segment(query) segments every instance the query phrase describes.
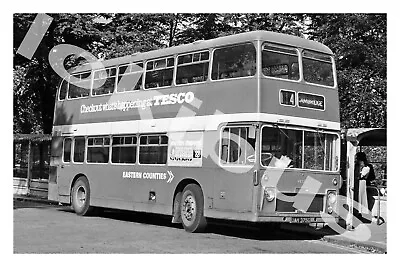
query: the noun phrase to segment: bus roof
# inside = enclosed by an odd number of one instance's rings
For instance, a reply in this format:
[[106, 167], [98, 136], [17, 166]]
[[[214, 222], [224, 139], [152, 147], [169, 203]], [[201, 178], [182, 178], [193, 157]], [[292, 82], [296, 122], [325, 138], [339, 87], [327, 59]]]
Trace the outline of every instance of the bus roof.
[[[147, 59], [154, 59], [177, 54], [186, 53], [193, 51], [197, 51], [216, 47], [258, 40], [265, 41], [298, 47], [332, 55], [332, 51], [326, 46], [320, 43], [295, 36], [280, 33], [265, 31], [254, 31], [221, 37], [213, 39], [196, 41], [192, 43], [161, 49], [140, 53], [136, 53], [132, 55], [102, 61], [103, 66], [106, 67], [146, 60]], [[69, 73], [75, 73], [92, 70], [90, 64], [85, 64], [71, 69]]]

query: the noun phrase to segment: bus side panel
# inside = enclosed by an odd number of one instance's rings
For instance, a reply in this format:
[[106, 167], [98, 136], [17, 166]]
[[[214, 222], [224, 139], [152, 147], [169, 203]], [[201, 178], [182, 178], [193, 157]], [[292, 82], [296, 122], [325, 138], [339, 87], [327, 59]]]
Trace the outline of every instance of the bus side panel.
[[[229, 80], [224, 80], [203, 84], [198, 84], [167, 88], [157, 91], [144, 91], [100, 96], [89, 98], [84, 98], [72, 101], [60, 101], [56, 102], [56, 109], [54, 122], [54, 126], [93, 123], [115, 122], [122, 121], [137, 121], [148, 118], [141, 113], [142, 107], [131, 108], [126, 110], [117, 109], [110, 111], [104, 110], [101, 112], [84, 112], [84, 107], [103, 105], [111, 101], [112, 103], [128, 101], [134, 101], [139, 99], [148, 101], [150, 106], [146, 108], [151, 110], [152, 118], [157, 119], [183, 117], [202, 116], [220, 114], [252, 113], [257, 112], [257, 79], [254, 77], [248, 77]], [[189, 103], [185, 102], [181, 103], [175, 102], [164, 104], [155, 101], [154, 97], [161, 95], [169, 96], [179, 94], [185, 95], [189, 94], [194, 96]], [[188, 107], [190, 111], [186, 111], [184, 107]]]
[[58, 185], [54, 183], [49, 183], [48, 188], [48, 200], [53, 201], [59, 202], [60, 200], [59, 201], [58, 190]]

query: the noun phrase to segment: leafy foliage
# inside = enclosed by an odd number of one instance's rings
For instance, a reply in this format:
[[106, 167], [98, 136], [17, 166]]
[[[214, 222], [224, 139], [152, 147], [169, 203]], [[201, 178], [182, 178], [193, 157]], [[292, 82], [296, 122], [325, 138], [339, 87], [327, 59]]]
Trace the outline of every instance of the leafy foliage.
[[[332, 49], [336, 57], [340, 95], [342, 127], [386, 127], [386, 88], [386, 20], [386, 14], [239, 14], [200, 13], [192, 14], [160, 14], [50, 14], [53, 20], [31, 61], [16, 53], [36, 14], [14, 14], [14, 38], [13, 42], [14, 62], [14, 133], [51, 133], [55, 94], [60, 80], [48, 64], [48, 54], [55, 45], [64, 44], [76, 45], [90, 52], [100, 59], [107, 59], [141, 52], [244, 32], [256, 30], [266, 30], [285, 33], [320, 41]], [[83, 59], [71, 57], [65, 63], [66, 68], [77, 66]]]
[[386, 14], [312, 14], [305, 17], [311, 22], [307, 33], [310, 38], [321, 42], [330, 47], [335, 54], [336, 58], [336, 66], [338, 74], [339, 95], [342, 127], [347, 128], [368, 127], [387, 127], [386, 113], [387, 101], [387, 35]]

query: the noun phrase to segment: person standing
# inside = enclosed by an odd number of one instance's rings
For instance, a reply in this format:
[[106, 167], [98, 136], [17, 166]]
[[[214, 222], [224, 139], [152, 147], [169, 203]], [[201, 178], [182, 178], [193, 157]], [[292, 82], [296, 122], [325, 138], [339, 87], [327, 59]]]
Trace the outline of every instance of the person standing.
[[367, 190], [367, 182], [369, 174], [371, 169], [365, 153], [363, 152], [358, 152], [356, 155], [356, 165], [358, 165], [358, 170], [356, 174], [358, 178], [358, 194], [359, 212], [363, 217], [368, 214], [370, 214], [370, 210], [368, 209]]

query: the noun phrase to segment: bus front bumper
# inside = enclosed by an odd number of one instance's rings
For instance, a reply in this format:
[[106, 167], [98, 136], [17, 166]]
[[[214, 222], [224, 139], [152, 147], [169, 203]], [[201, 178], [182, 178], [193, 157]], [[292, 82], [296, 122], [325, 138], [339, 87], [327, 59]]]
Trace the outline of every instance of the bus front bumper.
[[283, 213], [275, 214], [277, 213], [273, 214], [264, 214], [256, 216], [256, 222], [269, 222], [292, 223], [302, 224], [317, 223], [337, 223], [339, 218], [336, 216], [331, 215], [324, 213], [307, 214], [287, 213]]

